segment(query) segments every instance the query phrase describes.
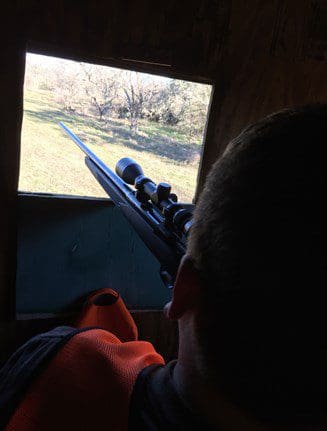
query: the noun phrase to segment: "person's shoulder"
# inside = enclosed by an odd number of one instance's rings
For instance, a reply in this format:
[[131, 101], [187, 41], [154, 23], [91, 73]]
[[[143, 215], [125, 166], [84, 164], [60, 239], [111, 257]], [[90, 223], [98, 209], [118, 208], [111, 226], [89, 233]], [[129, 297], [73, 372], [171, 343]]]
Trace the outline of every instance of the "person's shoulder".
[[114, 403], [118, 408], [127, 402], [138, 374], [144, 368], [151, 364], [159, 364], [164, 363], [163, 359], [155, 350], [151, 343], [140, 341], [121, 342], [115, 335], [103, 329], [96, 328], [78, 333], [68, 341], [52, 361], [47, 371], [47, 380], [60, 381], [61, 391], [71, 393], [71, 402], [77, 399], [82, 406], [88, 398], [92, 398], [92, 404], [96, 410], [101, 405], [112, 408]]
[[110, 428], [116, 430], [127, 429], [127, 421], [130, 396], [138, 374], [144, 368], [151, 364], [160, 364], [164, 363], [163, 359], [155, 350], [151, 343], [140, 341], [121, 342], [115, 335], [105, 330], [93, 328], [76, 333], [58, 352], [47, 367], [35, 381], [16, 414], [16, 420], [26, 420], [37, 425], [30, 428], [17, 427], [16, 429], [46, 429], [50, 430], [59, 429], [96, 429], [106, 423], [110, 424]]
[[[121, 383], [124, 381], [132, 381], [142, 369], [152, 364], [163, 364], [164, 361], [161, 355], [157, 353], [154, 347], [151, 343], [144, 341], [136, 341], [122, 342], [112, 333], [106, 330], [94, 328], [77, 334], [70, 340], [62, 350], [59, 359], [65, 366], [66, 361], [72, 362], [75, 367], [77, 362], [82, 367], [84, 363], [87, 367], [92, 363], [105, 370], [109, 373], [113, 372], [116, 379]], [[92, 372], [96, 372], [97, 367], [92, 368]]]

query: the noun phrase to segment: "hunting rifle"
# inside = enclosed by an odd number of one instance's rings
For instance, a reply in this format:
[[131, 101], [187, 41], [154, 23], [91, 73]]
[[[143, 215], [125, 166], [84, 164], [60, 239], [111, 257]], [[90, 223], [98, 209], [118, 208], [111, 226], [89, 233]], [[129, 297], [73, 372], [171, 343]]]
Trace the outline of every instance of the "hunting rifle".
[[[177, 202], [177, 196], [171, 193], [171, 185], [163, 182], [156, 185], [150, 178], [145, 176], [141, 167], [132, 158], [123, 158], [118, 161], [114, 172], [83, 143], [64, 123], [60, 122], [60, 126], [85, 154], [85, 163], [100, 184], [113, 201], [121, 210], [145, 244], [161, 264], [160, 274], [165, 286], [172, 288], [176, 277], [179, 264], [186, 251], [186, 239], [192, 224], [192, 216], [194, 205], [183, 205]], [[132, 189], [129, 185], [135, 186]]]

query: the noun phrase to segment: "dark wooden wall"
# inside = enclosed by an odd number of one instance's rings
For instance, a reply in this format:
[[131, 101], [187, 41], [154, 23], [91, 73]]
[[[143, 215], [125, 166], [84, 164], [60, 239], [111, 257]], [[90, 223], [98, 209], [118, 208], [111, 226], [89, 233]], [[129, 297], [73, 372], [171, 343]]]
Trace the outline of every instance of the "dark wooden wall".
[[41, 52], [117, 65], [174, 76], [185, 77], [211, 82], [216, 85], [208, 125], [206, 143], [199, 176], [198, 191], [202, 188], [205, 177], [212, 163], [222, 152], [228, 141], [246, 125], [273, 111], [286, 107], [327, 100], [327, 4], [326, 0], [191, 0], [187, 1], [161, 0], [118, 0], [73, 2], [68, 0], [41, 1], [37, 0], [13, 0], [2, 5], [1, 44], [2, 48], [0, 89], [2, 98], [0, 108], [1, 129], [0, 150], [0, 179], [2, 204], [0, 230], [1, 245], [0, 254], [0, 311], [2, 320], [12, 316], [15, 267], [16, 209], [16, 198], [19, 152], [19, 135], [22, 112], [23, 52], [26, 45]]
[[[247, 0], [192, 0], [188, 1], [160, 0], [155, 2], [148, 0], [118, 0], [73, 2], [66, 0], [42, 1], [36, 0], [22, 0], [11, 3], [10, 35], [22, 44], [28, 43], [31, 48], [47, 53], [86, 59], [170, 75], [198, 79], [214, 83], [215, 90], [209, 122], [206, 146], [200, 173], [199, 190], [212, 163], [221, 153], [229, 140], [247, 124], [271, 112], [285, 107], [325, 100], [327, 96], [326, 71], [327, 45], [327, 0]], [[16, 78], [16, 91], [19, 84]]]

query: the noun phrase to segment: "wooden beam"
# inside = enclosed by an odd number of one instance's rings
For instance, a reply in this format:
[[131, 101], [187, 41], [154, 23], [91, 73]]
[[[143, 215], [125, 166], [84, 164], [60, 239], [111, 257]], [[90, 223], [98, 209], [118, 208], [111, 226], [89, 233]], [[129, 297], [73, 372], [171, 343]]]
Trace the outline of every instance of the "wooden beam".
[[1, 240], [0, 255], [0, 320], [7, 320], [14, 317], [15, 307], [15, 281], [16, 267], [17, 195], [19, 168], [20, 140], [23, 106], [23, 84], [25, 56], [22, 43], [12, 38], [2, 45], [1, 61], [0, 90], [1, 97], [0, 114], [1, 123], [0, 132], [0, 192], [1, 200], [0, 223], [0, 236]]

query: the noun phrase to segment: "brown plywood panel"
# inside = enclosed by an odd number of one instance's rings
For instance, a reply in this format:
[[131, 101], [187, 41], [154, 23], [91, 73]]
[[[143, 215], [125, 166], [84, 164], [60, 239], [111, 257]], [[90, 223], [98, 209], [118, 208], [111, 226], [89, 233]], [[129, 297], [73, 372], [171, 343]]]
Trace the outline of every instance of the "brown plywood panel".
[[308, 39], [307, 44], [305, 48], [305, 53], [306, 57], [311, 58], [317, 60], [327, 61], [327, 4], [326, 0], [322, 0], [318, 1], [310, 1], [310, 15], [308, 35]]
[[51, 46], [68, 54], [72, 52], [83, 53], [87, 56], [122, 59], [127, 58], [135, 60], [171, 65], [175, 72], [198, 76], [209, 76], [209, 70], [213, 71], [219, 58], [227, 36], [231, 2], [227, 0], [215, 1], [204, 0], [200, 2], [194, 0], [187, 2], [161, 1], [154, 3], [148, 0], [121, 2], [117, 0], [93, 2], [89, 1], [80, 3], [77, 9], [75, 4], [66, 0], [56, 0], [52, 2], [41, 2], [37, 0], [19, 1], [19, 30], [21, 36], [34, 43]]
[[277, 11], [275, 22], [274, 32], [271, 45], [271, 54], [288, 59], [300, 59], [304, 57], [305, 52], [304, 48], [308, 37], [308, 30], [310, 15], [313, 13], [308, 0], [301, 1], [295, 0], [290, 0], [288, 1], [278, 0]]
[[326, 63], [306, 60], [308, 61], [300, 63], [267, 56], [251, 61], [236, 62], [230, 59], [224, 73], [232, 78], [221, 92], [223, 99], [214, 101], [214, 110], [211, 114], [207, 143], [202, 163], [200, 176], [199, 189], [203, 187], [204, 180], [213, 162], [221, 155], [229, 141], [240, 133], [244, 127], [275, 111], [289, 107], [294, 107], [310, 103], [327, 102], [327, 67]]
[[278, 0], [273, 0], [264, 2], [261, 0], [254, 0], [248, 1], [236, 0], [232, 2], [227, 53], [231, 57], [242, 58], [255, 57], [263, 53], [267, 53], [269, 50], [273, 33], [275, 17], [278, 3]]

